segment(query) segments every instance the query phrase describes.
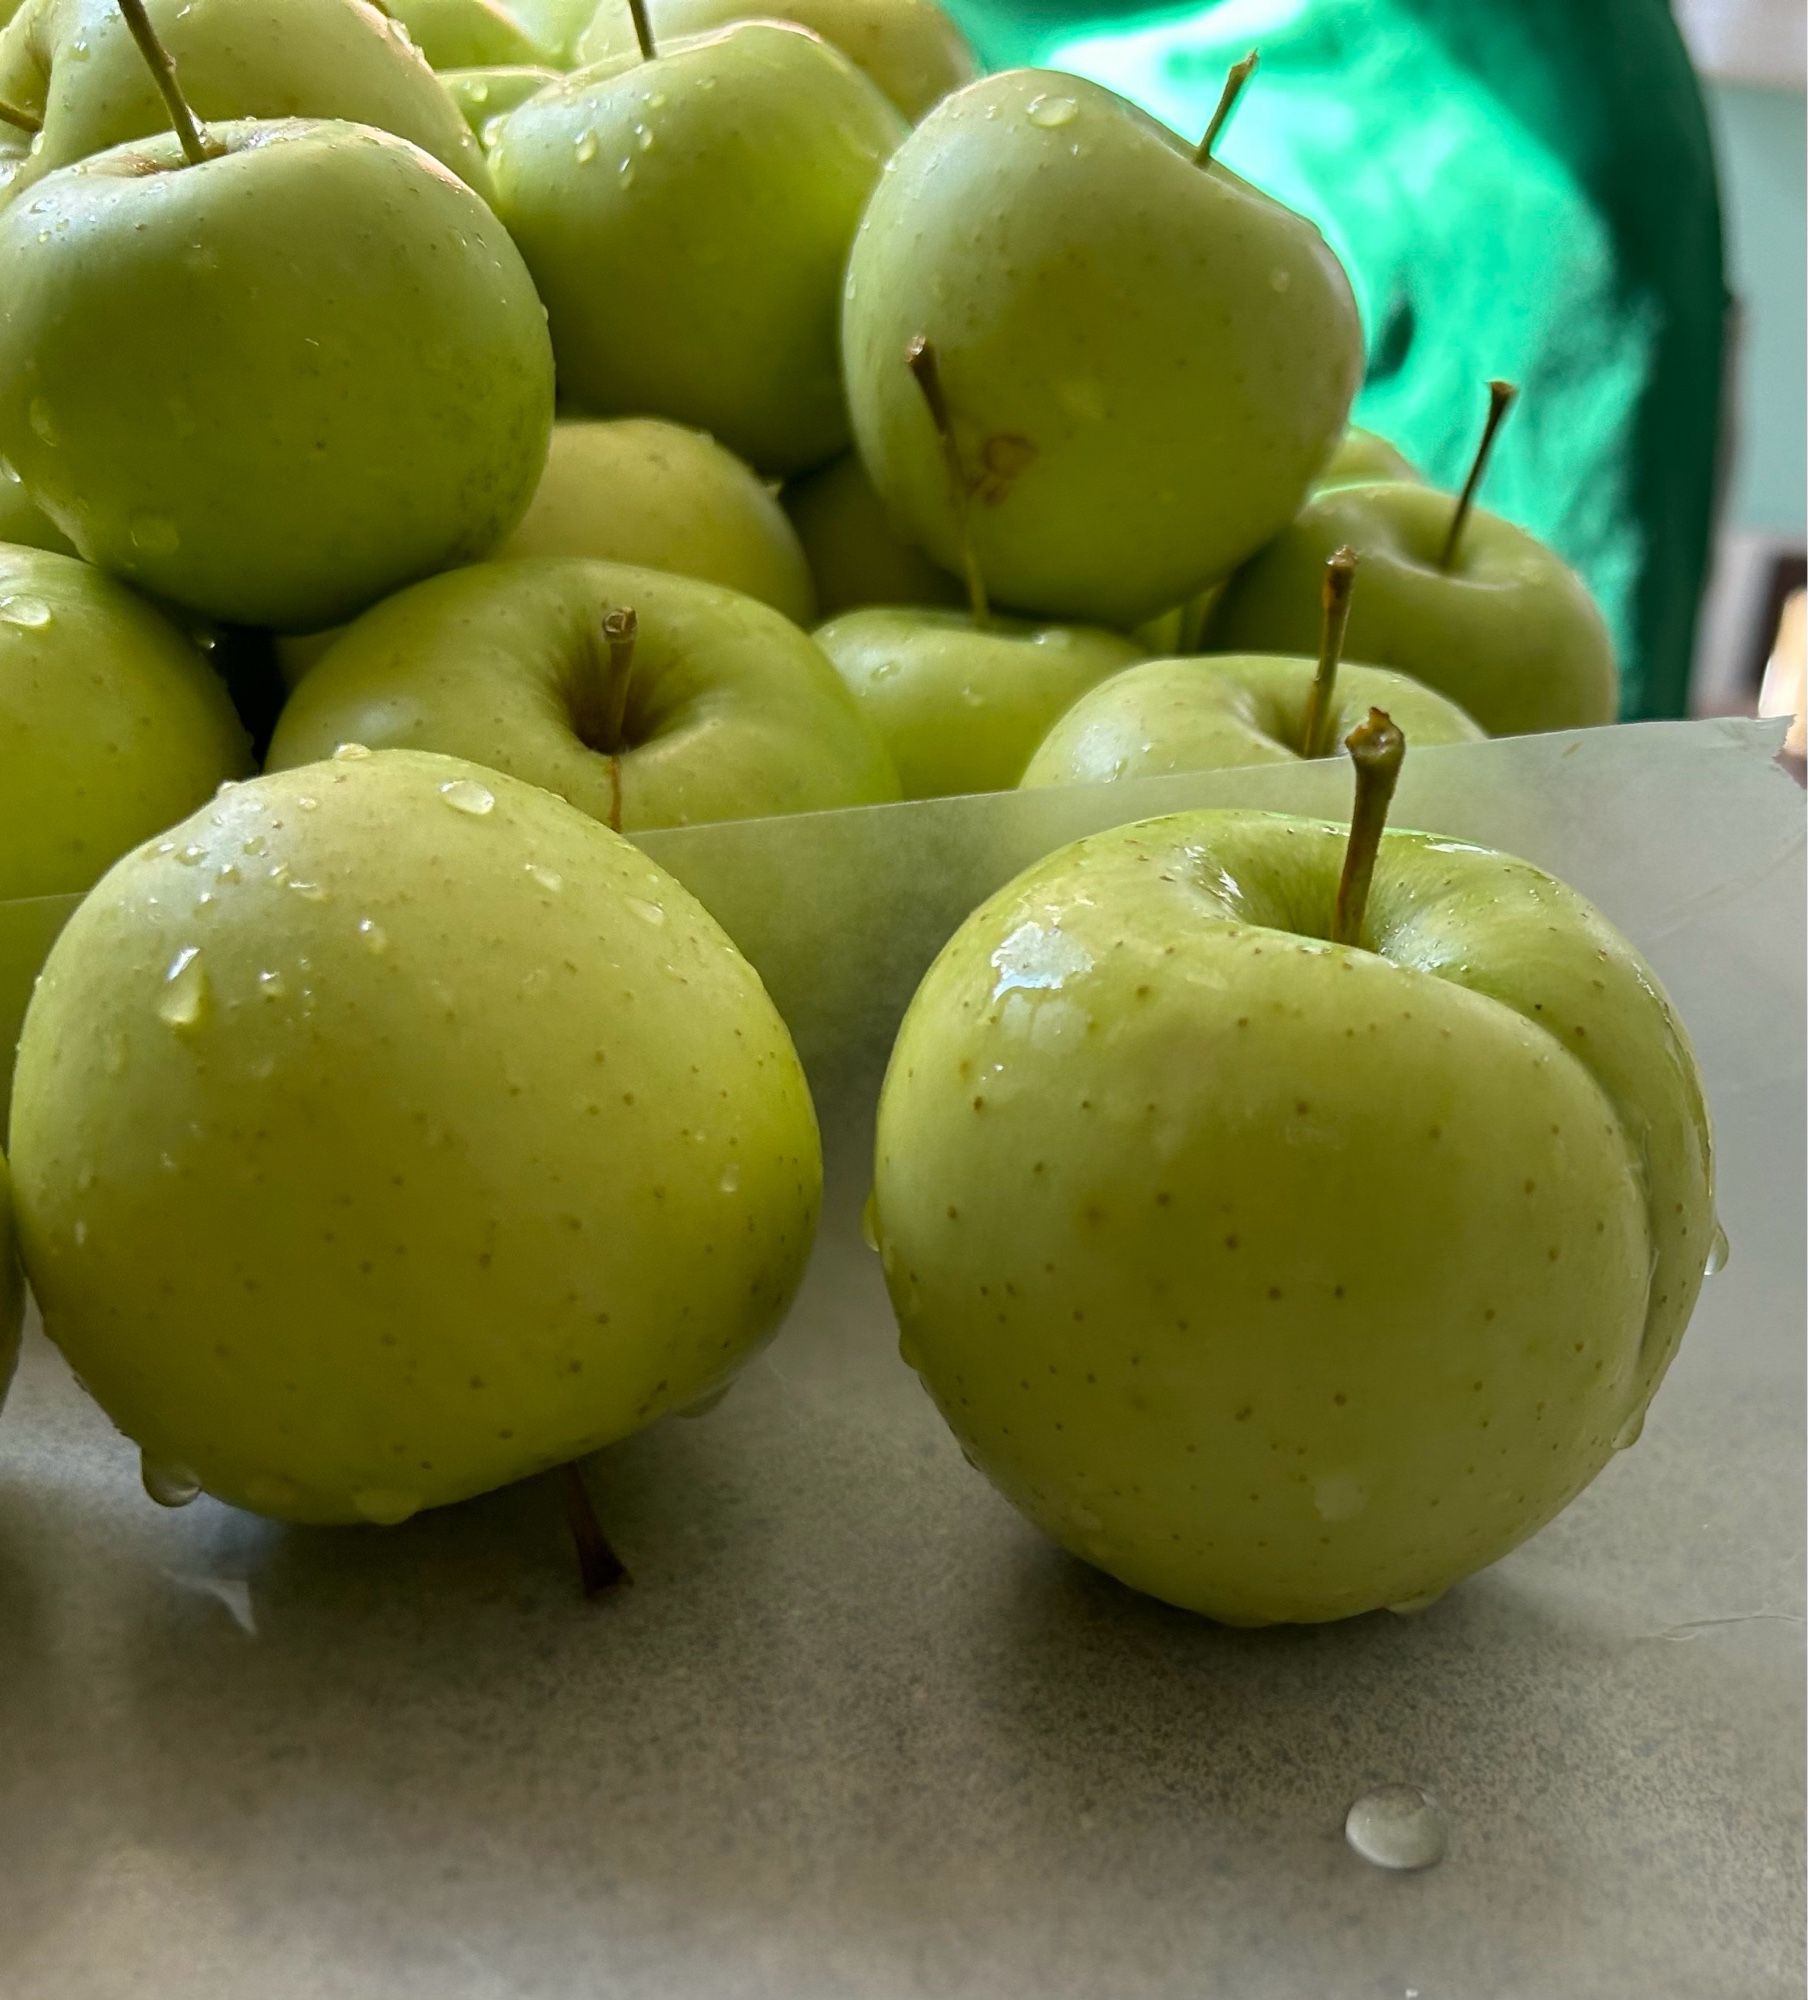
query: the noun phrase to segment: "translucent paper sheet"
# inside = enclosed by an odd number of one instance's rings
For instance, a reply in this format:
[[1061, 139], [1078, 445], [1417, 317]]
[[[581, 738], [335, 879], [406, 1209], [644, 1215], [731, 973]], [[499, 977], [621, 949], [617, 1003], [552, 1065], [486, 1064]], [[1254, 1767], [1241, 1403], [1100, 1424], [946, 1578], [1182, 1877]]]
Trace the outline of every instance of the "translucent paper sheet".
[[[825, 1231], [805, 1294], [781, 1338], [706, 1420], [669, 1423], [593, 1461], [591, 1486], [635, 1581], [600, 1606], [578, 1599], [553, 1492], [527, 1486], [387, 1532], [286, 1531], [206, 1502], [166, 1515], [141, 1497], [134, 1458], [35, 1340], [0, 1431], [0, 1993], [88, 2000], [180, 1992], [186, 2000], [578, 2000], [1318, 2000], [1594, 2000], [1798, 1996], [1802, 1981], [1803, 797], [1772, 761], [1774, 731], [1663, 724], [1409, 755], [1396, 819], [1518, 850], [1592, 895], [1654, 960], [1695, 1035], [1719, 1129], [1722, 1216], [1732, 1242], [1639, 1445], [1542, 1537], [1423, 1614], [1303, 1631], [1228, 1633], [1140, 1600], [1044, 1545], [968, 1468], [897, 1356], [875, 1264], [856, 1234], [872, 1098], [891, 1033], [921, 969], [973, 901], [1058, 840], [1122, 819], [1207, 802], [1341, 814], [1348, 780], [1335, 764], [670, 833], [648, 840], [751, 952], [793, 1024], [820, 1096], [832, 1172]], [[1344, 1843], [1350, 1802], [1388, 1780], [1426, 1786], [1449, 1818], [1448, 1857], [1420, 1876], [1385, 1875]]]

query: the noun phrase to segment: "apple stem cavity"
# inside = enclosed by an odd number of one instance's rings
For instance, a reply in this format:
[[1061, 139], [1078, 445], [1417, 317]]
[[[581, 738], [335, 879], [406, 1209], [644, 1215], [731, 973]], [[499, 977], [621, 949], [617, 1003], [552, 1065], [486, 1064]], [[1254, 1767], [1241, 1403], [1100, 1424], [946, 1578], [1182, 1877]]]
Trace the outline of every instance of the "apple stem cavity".
[[944, 458], [955, 515], [962, 567], [972, 622], [978, 630], [986, 630], [991, 622], [990, 606], [971, 531], [969, 485], [940, 376], [938, 356], [932, 342], [920, 334], [909, 341], [906, 362], [927, 407]]
[[150, 22], [143, 0], [115, 0], [166, 105], [173, 128], [188, 164], [196, 166], [218, 156], [220, 149], [204, 136], [180, 88], [173, 60]]
[[1251, 49], [1244, 57], [1230, 67], [1218, 103], [1194, 152], [1194, 164], [1203, 167], [1211, 163], [1214, 146], [1229, 119], [1246, 84], [1259, 63], [1259, 50]]
[[1344, 741], [1355, 768], [1355, 796], [1343, 869], [1337, 890], [1331, 942], [1342, 945], [1360, 947], [1370, 888], [1381, 839], [1407, 746], [1403, 734], [1385, 711], [1373, 708]]
[[34, 135], [42, 130], [42, 122], [40, 118], [26, 109], [15, 105], [0, 97], [0, 122], [11, 126], [29, 135]]
[[594, 1599], [630, 1579], [628, 1572], [603, 1532], [578, 1462], [568, 1462], [561, 1472], [567, 1523], [577, 1560], [581, 1585], [585, 1599]]
[[1462, 536], [1501, 426], [1518, 393], [1515, 384], [1495, 378], [1489, 382], [1489, 408], [1483, 431], [1455, 507], [1438, 563], [1439, 571], [1449, 573], [1456, 559]]
[[627, 0], [641, 59], [647, 62], [653, 61], [657, 53], [650, 22], [646, 0]]
[[1327, 561], [1323, 580], [1321, 640], [1316, 673], [1310, 689], [1301, 753], [1308, 760], [1327, 757], [1332, 748], [1335, 683], [1344, 643], [1358, 561], [1354, 548], [1344, 544]]

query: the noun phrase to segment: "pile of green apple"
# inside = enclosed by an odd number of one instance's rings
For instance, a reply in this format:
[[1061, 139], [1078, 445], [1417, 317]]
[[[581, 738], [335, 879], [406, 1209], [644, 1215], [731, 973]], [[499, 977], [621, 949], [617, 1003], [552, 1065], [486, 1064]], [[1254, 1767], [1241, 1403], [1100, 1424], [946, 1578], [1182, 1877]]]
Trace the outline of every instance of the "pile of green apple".
[[[211, 1494], [286, 1520], [388, 1522], [557, 1465], [718, 1392], [780, 1322], [810, 1252], [822, 1181], [814, 1109], [784, 1023], [733, 942], [628, 836], [683, 824], [1331, 754], [1391, 714], [1418, 744], [1611, 721], [1616, 673], [1599, 613], [1560, 558], [1474, 502], [1510, 389], [1498, 383], [1464, 491], [1437, 493], [1385, 441], [1348, 427], [1364, 354], [1351, 287], [1318, 232], [1213, 157], [1249, 62], [1196, 140], [1071, 75], [989, 75], [930, 0], [0, 0], [0, 1118], [11, 1090], [12, 1199], [0, 1171], [0, 1365], [20, 1323], [10, 1215], [47, 1329], [142, 1456], [153, 1498]], [[1142, 1587], [1228, 1618], [1321, 1617], [1424, 1595], [1503, 1550], [1577, 1491], [1644, 1407], [1683, 1329], [1712, 1226], [1706, 1129], [1688, 1048], [1646, 968], [1571, 892], [1515, 862], [1380, 827], [1361, 797], [1335, 912], [1340, 829], [1243, 815], [1135, 827], [1055, 856], [974, 915], [935, 966], [906, 1020], [881, 1111], [876, 1221], [907, 1350], [976, 1460], [1049, 1532]], [[1410, 1253], [1381, 1231], [1412, 1210]]]

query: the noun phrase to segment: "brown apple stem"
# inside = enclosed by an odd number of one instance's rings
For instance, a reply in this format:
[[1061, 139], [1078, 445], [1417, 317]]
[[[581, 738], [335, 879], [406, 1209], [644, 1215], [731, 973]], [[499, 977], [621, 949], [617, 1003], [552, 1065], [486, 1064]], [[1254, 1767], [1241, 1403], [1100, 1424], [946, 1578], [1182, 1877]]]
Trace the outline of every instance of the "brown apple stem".
[[638, 635], [637, 613], [629, 606], [609, 611], [602, 620], [602, 632], [608, 651], [604, 682], [601, 725], [605, 747], [617, 755], [626, 747], [625, 734], [627, 708], [633, 676], [634, 653]]
[[626, 1568], [607, 1539], [596, 1514], [579, 1462], [573, 1461], [563, 1466], [562, 1477], [567, 1524], [577, 1561], [582, 1590], [586, 1599], [593, 1599], [631, 1578]]
[[646, 0], [628, 0], [629, 9], [640, 54], [643, 61], [652, 61], [657, 54], [649, 18]]
[[941, 381], [936, 350], [926, 336], [917, 335], [908, 343], [906, 362], [927, 407], [943, 454], [953, 507], [971, 618], [977, 629], [985, 630], [991, 623], [990, 607], [971, 532], [969, 484]]
[[42, 121], [37, 115], [0, 97], [0, 122], [11, 126], [28, 135], [34, 135], [42, 130]]
[[1320, 648], [1316, 672], [1310, 691], [1301, 752], [1305, 759], [1323, 758], [1331, 753], [1335, 711], [1334, 698], [1337, 673], [1343, 648], [1358, 560], [1355, 550], [1344, 544], [1327, 560], [1322, 587], [1322, 616]]
[[1499, 430], [1518, 392], [1515, 385], [1495, 378], [1488, 383], [1490, 403], [1482, 434], [1454, 510], [1438, 564], [1440, 571], [1448, 572], [1455, 562], [1462, 536]]
[[1344, 741], [1355, 768], [1355, 795], [1345, 859], [1336, 897], [1332, 943], [1360, 946], [1369, 893], [1380, 842], [1405, 753], [1405, 736], [1384, 711], [1373, 708]]
[[1252, 49], [1241, 59], [1232, 65], [1227, 74], [1220, 98], [1193, 155], [1195, 165], [1204, 166], [1210, 163], [1214, 146], [1233, 111], [1243, 89], [1259, 62], [1259, 50]]
[[173, 61], [149, 20], [143, 0], [115, 0], [162, 97], [183, 152], [190, 165], [199, 165], [218, 155], [219, 148], [204, 136], [180, 88]]

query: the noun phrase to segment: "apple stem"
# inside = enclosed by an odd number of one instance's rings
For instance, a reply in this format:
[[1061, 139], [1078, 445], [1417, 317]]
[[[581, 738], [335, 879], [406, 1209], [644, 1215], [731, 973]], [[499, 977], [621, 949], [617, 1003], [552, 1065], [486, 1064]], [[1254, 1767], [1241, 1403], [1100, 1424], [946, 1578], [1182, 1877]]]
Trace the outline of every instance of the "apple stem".
[[956, 528], [971, 617], [975, 627], [984, 631], [991, 623], [990, 607], [971, 532], [969, 485], [941, 381], [937, 351], [925, 336], [917, 335], [908, 343], [906, 362], [927, 407], [943, 454], [956, 520]]
[[626, 713], [633, 675], [634, 654], [638, 633], [637, 613], [630, 606], [609, 611], [602, 620], [602, 632], [608, 651], [603, 699], [602, 732], [605, 747], [613, 754], [625, 748]]
[[647, 8], [647, 0], [627, 0], [642, 61], [653, 61], [657, 53]]
[[1457, 501], [1438, 563], [1440, 571], [1448, 572], [1455, 562], [1462, 536], [1499, 430], [1518, 392], [1515, 384], [1495, 378], [1488, 383], [1490, 403], [1487, 418], [1465, 482]]
[[1229, 118], [1247, 81], [1258, 65], [1259, 51], [1252, 48], [1245, 56], [1230, 67], [1218, 103], [1193, 155], [1195, 165], [1204, 166], [1210, 164], [1214, 146]]
[[1337, 673], [1343, 648], [1358, 560], [1355, 550], [1344, 544], [1327, 560], [1323, 579], [1321, 641], [1316, 673], [1310, 691], [1301, 754], [1308, 760], [1330, 755], [1334, 722], [1334, 696]]
[[1367, 716], [1344, 740], [1355, 768], [1355, 796], [1343, 869], [1337, 891], [1331, 942], [1359, 947], [1376, 858], [1406, 750], [1405, 737], [1385, 711], [1371, 707]]
[[143, 0], [115, 0], [165, 102], [176, 135], [189, 165], [200, 165], [218, 154], [218, 148], [204, 137], [181, 90], [172, 59], [149, 20]]
[[0, 122], [11, 126], [29, 135], [34, 135], [42, 131], [42, 122], [40, 118], [26, 109], [15, 105], [0, 97]]
[[563, 1466], [562, 1477], [567, 1524], [576, 1556], [582, 1590], [586, 1599], [593, 1599], [620, 1584], [631, 1580], [626, 1568], [607, 1539], [596, 1514], [579, 1462], [573, 1461]]

